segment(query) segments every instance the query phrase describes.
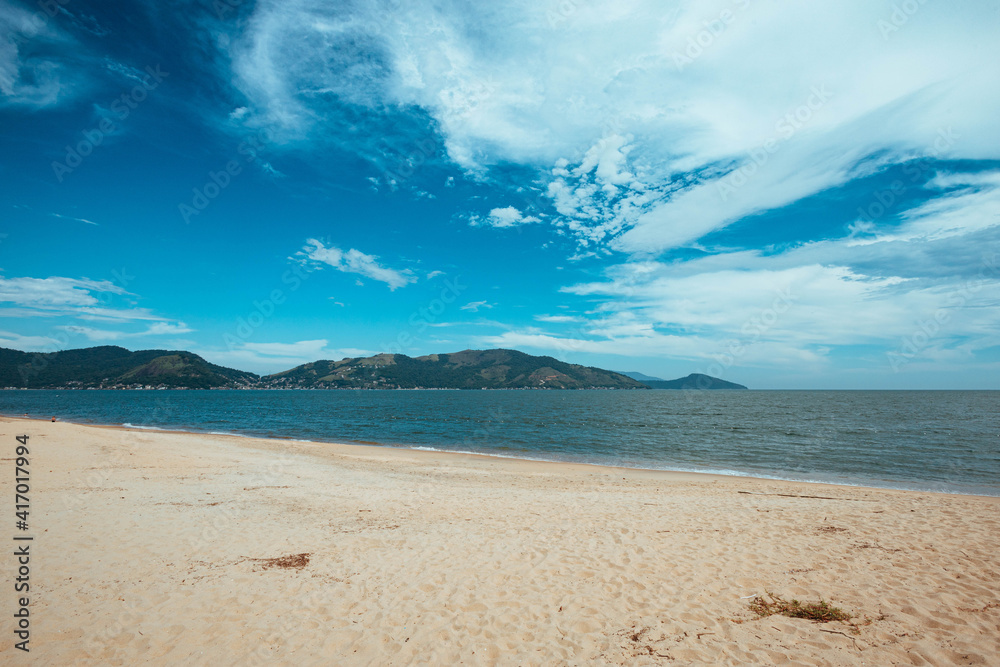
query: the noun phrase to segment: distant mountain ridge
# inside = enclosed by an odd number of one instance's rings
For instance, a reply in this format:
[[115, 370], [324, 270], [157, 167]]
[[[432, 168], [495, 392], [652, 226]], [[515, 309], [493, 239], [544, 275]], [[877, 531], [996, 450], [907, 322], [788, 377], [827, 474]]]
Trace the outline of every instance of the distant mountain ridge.
[[187, 351], [153, 350], [132, 351], [116, 346], [100, 346], [50, 353], [32, 353], [0, 348], [0, 387], [44, 389], [49, 388], [88, 389], [165, 388], [205, 389], [221, 388], [332, 389], [530, 389], [742, 389], [746, 387], [695, 373], [679, 380], [665, 381], [638, 373], [621, 373], [564, 362], [548, 356], [533, 356], [512, 349], [466, 350], [457, 353], [427, 355], [413, 358], [402, 354], [382, 354], [366, 357], [315, 361], [275, 374], [264, 376], [212, 364], [196, 354]]
[[119, 346], [101, 346], [48, 353], [32, 353], [0, 348], [0, 386], [26, 388], [119, 388], [157, 386], [172, 388], [196, 388], [200, 389], [247, 386], [257, 382], [258, 375], [212, 364], [194, 353], [183, 351], [157, 350], [130, 351]]
[[683, 378], [667, 381], [649, 381], [644, 383], [652, 389], [700, 390], [744, 390], [749, 389], [745, 386], [740, 384], [730, 382], [702, 374], [693, 373]]
[[651, 381], [665, 381], [661, 378], [651, 376], [638, 372], [627, 372], [617, 371], [621, 374], [641, 382], [645, 383]]
[[483, 389], [515, 389], [534, 388], [577, 389], [588, 388], [647, 389], [644, 384], [615, 372], [563, 362], [547, 356], [532, 356], [515, 350], [496, 349], [492, 350], [466, 350], [454, 353], [429, 355], [413, 358], [400, 354], [382, 354], [366, 358], [354, 358], [337, 361], [317, 361], [262, 378], [262, 383], [274, 387], [301, 388], [402, 388]]

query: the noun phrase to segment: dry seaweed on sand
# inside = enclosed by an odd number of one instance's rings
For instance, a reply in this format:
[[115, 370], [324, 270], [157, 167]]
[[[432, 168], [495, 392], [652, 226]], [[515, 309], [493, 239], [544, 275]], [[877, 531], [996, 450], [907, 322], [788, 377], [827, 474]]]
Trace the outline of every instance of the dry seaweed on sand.
[[786, 600], [780, 596], [767, 592], [768, 601], [761, 596], [757, 596], [749, 602], [749, 609], [761, 618], [777, 614], [792, 618], [802, 618], [821, 623], [836, 621], [847, 621], [852, 617], [838, 607], [834, 607], [822, 599], [816, 602], [803, 603], [796, 599]]
[[275, 558], [252, 558], [248, 560], [256, 562], [261, 569], [270, 569], [274, 568], [287, 569], [301, 569], [309, 564], [311, 553], [301, 553], [299, 554], [293, 554]]

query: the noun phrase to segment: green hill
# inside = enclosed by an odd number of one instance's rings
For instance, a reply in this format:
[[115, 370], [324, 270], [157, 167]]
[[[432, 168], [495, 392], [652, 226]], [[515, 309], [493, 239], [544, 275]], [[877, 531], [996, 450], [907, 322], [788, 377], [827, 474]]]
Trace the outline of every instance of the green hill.
[[61, 387], [84, 388], [122, 388], [128, 386], [161, 386], [173, 388], [207, 388], [256, 384], [257, 375], [212, 364], [195, 354], [186, 351], [146, 350], [133, 352], [119, 346], [101, 346], [48, 353], [30, 353], [0, 348], [0, 386], [28, 388], [57, 388]]
[[471, 350], [412, 358], [401, 354], [381, 354], [370, 357], [314, 361], [277, 374], [260, 377], [254, 374], [216, 365], [191, 352], [163, 350], [130, 351], [119, 346], [102, 346], [49, 353], [30, 353], [0, 348], [0, 387], [37, 388], [119, 388], [152, 387], [203, 389], [228, 388], [333, 389], [338, 388], [387, 389], [437, 388], [442, 389], [579, 389], [592, 388], [627, 389], [747, 389], [742, 385], [699, 374], [671, 381], [654, 380], [637, 373], [626, 374], [562, 362], [550, 356], [535, 356], [507, 349]]
[[353, 358], [336, 361], [317, 361], [262, 378], [262, 385], [270, 387], [295, 388], [429, 388], [468, 389], [535, 388], [558, 389], [603, 388], [628, 389], [646, 389], [642, 383], [614, 372], [562, 362], [548, 356], [532, 356], [513, 350], [496, 349], [484, 351], [469, 350], [448, 354], [437, 354], [413, 358], [399, 354], [382, 354], [366, 358]]
[[679, 379], [666, 381], [646, 381], [643, 383], [653, 389], [701, 390], [720, 390], [724, 389], [739, 390], [747, 390], [746, 386], [730, 382], [702, 374], [695, 373]]

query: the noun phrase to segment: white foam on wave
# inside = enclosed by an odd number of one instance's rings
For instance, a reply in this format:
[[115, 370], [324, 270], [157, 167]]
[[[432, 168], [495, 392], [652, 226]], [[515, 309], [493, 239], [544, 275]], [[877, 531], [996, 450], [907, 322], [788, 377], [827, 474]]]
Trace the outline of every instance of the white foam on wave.
[[[404, 449], [448, 453], [464, 454], [497, 458], [529, 461], [536, 462], [567, 463], [574, 463], [574, 461], [555, 459], [537, 458], [520, 455], [508, 455], [489, 452], [430, 447], [426, 446], [409, 446]], [[609, 465], [607, 464], [596, 463], [592, 465]]]
[[146, 430], [164, 431], [165, 429], [157, 427], [151, 426], [139, 425], [135, 425], [127, 422], [122, 424], [123, 427], [130, 428]]
[[886, 482], [880, 484], [870, 480], [862, 480], [795, 477], [778, 474], [739, 470], [689, 467], [645, 466], [632, 463], [611, 461], [538, 458], [519, 455], [509, 455], [478, 451], [473, 451], [423, 446], [411, 446], [406, 449], [447, 453], [468, 454], [496, 458], [555, 463], [567, 463], [626, 469], [715, 475], [732, 477], [761, 479], [859, 488], [868, 488], [925, 492], [936, 492], [957, 495], [980, 495], [993, 496], [998, 495], [990, 490], [981, 490], [969, 491], [948, 487], [928, 489], [916, 482], [910, 484]]

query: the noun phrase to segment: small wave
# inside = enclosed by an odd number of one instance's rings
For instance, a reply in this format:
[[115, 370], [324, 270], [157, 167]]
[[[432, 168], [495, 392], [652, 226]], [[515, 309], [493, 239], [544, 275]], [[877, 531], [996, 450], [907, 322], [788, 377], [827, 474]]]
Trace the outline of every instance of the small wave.
[[[496, 458], [552, 463], [577, 463], [576, 461], [547, 458], [537, 458], [525, 456], [506, 455], [483, 451], [477, 451], [443, 448], [438, 448], [423, 446], [409, 446], [404, 449], [436, 452], [482, 456]], [[609, 464], [596, 463], [594, 465], [607, 465]]]
[[667, 466], [647, 465], [590, 457], [579, 459], [537, 458], [533, 457], [498, 454], [489, 452], [461, 450], [423, 446], [410, 446], [405, 449], [446, 453], [467, 454], [496, 458], [520, 460], [536, 462], [577, 464], [626, 469], [715, 475], [742, 478], [747, 478], [849, 487], [875, 488], [923, 492], [940, 492], [957, 495], [997, 496], [993, 489], [964, 490], [948, 486], [932, 488], [918, 482], [904, 483], [888, 480], [879, 483], [875, 480], [847, 477], [839, 479], [828, 478], [824, 476], [802, 477], [772, 472], [749, 471], [732, 469], [689, 466]]
[[127, 422], [122, 424], [123, 427], [130, 428], [146, 430], [164, 431], [165, 429], [157, 427], [151, 426], [139, 425], [135, 425]]

